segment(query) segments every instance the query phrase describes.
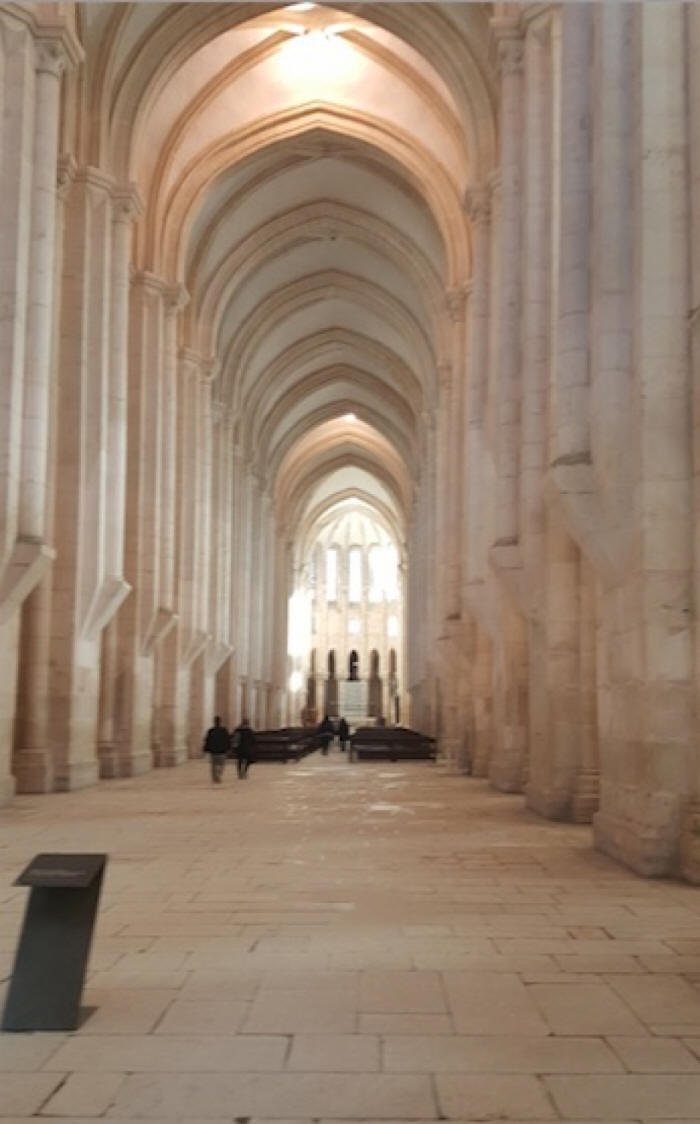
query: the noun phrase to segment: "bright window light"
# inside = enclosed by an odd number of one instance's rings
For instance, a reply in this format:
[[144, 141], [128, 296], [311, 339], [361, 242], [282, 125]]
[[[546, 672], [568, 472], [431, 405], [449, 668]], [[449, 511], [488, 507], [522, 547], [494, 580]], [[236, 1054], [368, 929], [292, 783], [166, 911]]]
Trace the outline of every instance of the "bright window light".
[[360, 620], [356, 618], [350, 618], [348, 621], [348, 633], [354, 635], [360, 635]]
[[337, 601], [337, 550], [331, 549], [326, 552], [326, 597], [327, 601]]
[[398, 619], [394, 614], [388, 618], [387, 623], [387, 635], [390, 637], [398, 637]]
[[292, 595], [289, 602], [288, 654], [294, 657], [305, 657], [310, 647], [311, 625], [311, 604], [309, 594], [301, 590], [297, 590]]
[[303, 677], [301, 672], [297, 670], [292, 673], [289, 680], [289, 687], [290, 691], [295, 692], [299, 691], [303, 684]]
[[360, 603], [362, 596], [362, 563], [361, 552], [359, 548], [354, 548], [349, 551], [348, 566], [348, 598], [351, 603]]

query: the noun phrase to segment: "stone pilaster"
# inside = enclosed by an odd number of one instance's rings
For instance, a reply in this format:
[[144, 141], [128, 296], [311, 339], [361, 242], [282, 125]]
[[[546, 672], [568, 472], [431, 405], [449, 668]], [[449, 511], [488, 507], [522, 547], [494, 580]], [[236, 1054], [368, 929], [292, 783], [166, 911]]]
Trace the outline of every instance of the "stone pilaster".
[[[113, 191], [112, 224], [110, 337], [110, 370], [109, 374], [107, 446], [107, 493], [111, 499], [105, 537], [106, 572], [115, 576], [123, 574], [126, 542], [128, 409], [128, 384], [130, 269], [132, 226], [143, 214], [143, 204], [134, 185]], [[125, 717], [117, 712], [119, 690], [124, 688], [120, 651], [122, 627], [117, 614], [106, 626], [102, 639], [98, 749], [101, 776], [108, 778], [133, 775], [146, 771], [151, 765], [150, 749], [143, 746], [135, 754], [129, 740], [117, 735], [118, 723]]]
[[462, 583], [465, 599], [469, 598], [469, 586], [483, 581], [484, 534], [483, 497], [484, 426], [486, 405], [488, 370], [490, 258], [491, 250], [491, 199], [489, 187], [481, 185], [470, 188], [467, 194], [466, 207], [472, 230], [472, 271], [469, 313], [467, 371], [467, 391], [465, 395], [464, 426], [466, 442], [464, 474], [464, 494]]
[[[62, 198], [57, 181], [58, 127], [61, 75], [78, 60], [79, 50], [70, 37], [55, 29], [44, 33], [35, 41], [35, 115], [31, 204], [31, 238], [28, 283], [26, 353], [23, 402], [22, 473], [16, 560], [23, 559], [22, 573], [15, 568], [13, 595], [26, 596], [22, 608], [13, 769], [18, 792], [47, 792], [53, 787], [53, 764], [50, 746], [49, 678], [52, 582], [49, 567], [53, 552], [53, 510], [50, 501], [55, 479], [55, 422], [55, 341], [57, 260], [60, 256], [62, 225]], [[60, 182], [72, 179], [70, 161], [59, 175]]]
[[615, 669], [616, 682], [611, 692], [612, 724], [601, 747], [601, 806], [594, 820], [597, 845], [645, 875], [663, 874], [678, 870], [682, 813], [696, 747], [693, 659], [692, 591], [690, 377], [688, 337], [689, 279], [687, 128], [687, 75], [679, 60], [684, 58], [685, 14], [682, 4], [662, 10], [649, 4], [638, 10], [638, 107], [636, 131], [637, 181], [634, 250], [634, 410], [639, 426], [635, 464], [639, 551], [617, 599], [618, 625], [624, 645], [624, 665]]
[[508, 21], [492, 20], [501, 74], [501, 140], [500, 163], [501, 190], [500, 243], [501, 264], [498, 317], [500, 341], [498, 401], [498, 475], [495, 531], [497, 544], [511, 544], [518, 540], [518, 490], [520, 427], [519, 394], [520, 356], [522, 202], [522, 164], [523, 42], [518, 26]]

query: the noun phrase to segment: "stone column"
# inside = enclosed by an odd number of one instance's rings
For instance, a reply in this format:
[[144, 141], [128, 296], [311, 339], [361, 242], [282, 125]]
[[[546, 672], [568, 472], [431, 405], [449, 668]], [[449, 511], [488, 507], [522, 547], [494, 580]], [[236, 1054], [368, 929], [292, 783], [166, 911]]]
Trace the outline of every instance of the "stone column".
[[121, 573], [109, 574], [105, 550], [108, 506], [106, 443], [109, 411], [112, 216], [111, 181], [95, 168], [79, 169], [66, 200], [57, 412], [57, 472], [55, 494], [55, 533], [57, 556], [53, 571], [50, 697], [56, 787], [63, 790], [94, 783], [98, 773], [97, 748], [101, 632], [130, 590]]
[[485, 186], [475, 186], [467, 191], [466, 205], [472, 231], [472, 274], [469, 307], [468, 355], [467, 364], [467, 392], [465, 396], [465, 434], [466, 438], [463, 534], [463, 556], [462, 583], [466, 594], [470, 585], [483, 581], [483, 562], [485, 547], [482, 531], [484, 431], [489, 355], [489, 301], [491, 238], [490, 221], [490, 189]]
[[[128, 429], [128, 334], [132, 224], [141, 217], [144, 207], [134, 186], [113, 191], [112, 224], [110, 338], [110, 359], [107, 440], [107, 489], [110, 505], [105, 537], [106, 571], [117, 580], [124, 571], [126, 512], [126, 472]], [[102, 639], [98, 747], [101, 777], [132, 776], [134, 771], [143, 772], [150, 762], [149, 755], [140, 755], [134, 760], [127, 746], [116, 738], [117, 693], [120, 670], [120, 625], [116, 615], [106, 626]]]
[[586, 463], [590, 460], [589, 408], [589, 288], [591, 212], [591, 68], [593, 5], [574, 2], [561, 7], [561, 109], [560, 114], [561, 148], [559, 216], [560, 224], [557, 345], [558, 350], [554, 391], [554, 414], [555, 430], [552, 461], [565, 464]]
[[501, 268], [498, 318], [500, 345], [498, 425], [498, 471], [496, 525], [496, 541], [500, 546], [515, 543], [519, 536], [518, 514], [520, 423], [519, 397], [521, 288], [522, 120], [523, 90], [522, 71], [523, 43], [517, 22], [493, 19], [491, 23], [496, 39], [501, 76], [501, 141], [500, 164], [501, 186], [501, 229], [500, 240]]
[[579, 760], [573, 795], [572, 820], [578, 823], [591, 823], [599, 805], [600, 775], [597, 711], [597, 634], [595, 576], [589, 563], [582, 557], [580, 562], [579, 613], [580, 626], [579, 637]]
[[[27, 343], [24, 385], [22, 488], [15, 559], [19, 547], [25, 556], [24, 578], [15, 588], [16, 594], [31, 587], [54, 553], [49, 546], [53, 538], [53, 512], [48, 500], [54, 481], [54, 434], [51, 419], [55, 412], [56, 293], [62, 224], [62, 211], [57, 182], [58, 128], [60, 77], [67, 63], [77, 62], [76, 50], [53, 36], [39, 38], [36, 47], [36, 93], [33, 156], [32, 217], [27, 318]], [[13, 769], [18, 792], [49, 792], [53, 784], [53, 765], [49, 748], [49, 660], [51, 613], [51, 574], [47, 571], [23, 603]], [[71, 176], [60, 176], [65, 183]]]
[[697, 748], [693, 671], [692, 526], [691, 483], [690, 370], [688, 340], [689, 278], [687, 127], [687, 78], [682, 61], [685, 55], [685, 13], [683, 5], [645, 5], [637, 10], [639, 71], [637, 99], [635, 239], [634, 246], [635, 415], [639, 420], [638, 445], [626, 451], [636, 466], [637, 553], [617, 602], [628, 680], [615, 686], [612, 734], [601, 746], [601, 808], [594, 821], [597, 844], [644, 875], [662, 875], [677, 870], [680, 838], [679, 819], [688, 791], [688, 773]]
[[493, 742], [493, 686], [492, 643], [485, 630], [477, 626], [474, 664], [472, 674], [472, 681], [474, 716], [474, 730], [471, 763], [472, 774], [476, 777], [485, 777], [489, 776]]
[[[700, 8], [688, 4], [685, 8], [687, 60], [689, 121], [688, 126], [690, 165], [691, 241], [692, 246], [690, 312], [689, 320], [693, 413], [693, 515], [694, 537], [694, 596], [696, 605], [700, 605], [700, 248]], [[695, 883], [700, 883], [700, 748], [696, 748], [695, 759], [691, 764], [692, 787], [691, 798], [686, 804], [681, 837], [681, 870], [684, 877]], [[700, 629], [696, 621], [695, 630], [695, 674], [696, 716], [700, 714]]]
[[[0, 321], [0, 354], [3, 374], [0, 380], [0, 599], [0, 622], [9, 618], [23, 599], [15, 594], [15, 587], [25, 571], [11, 566], [19, 528], [23, 392], [28, 305], [27, 301], [33, 209], [32, 170], [34, 151], [36, 60], [34, 40], [20, 15], [4, 8], [0, 13], [0, 103], [2, 107], [0, 138], [3, 148], [3, 159], [0, 165], [0, 259], [3, 265], [0, 287], [2, 314]], [[49, 70], [41, 82], [44, 94], [52, 77]], [[50, 130], [55, 127], [50, 118], [57, 115], [57, 104], [45, 127]], [[11, 723], [7, 730], [7, 744], [11, 744]], [[13, 703], [6, 708], [9, 715], [15, 711]], [[53, 174], [55, 182], [55, 151]]]
[[[159, 567], [160, 578], [167, 578], [172, 592], [172, 605], [176, 615], [176, 626], [164, 636], [156, 651], [157, 691], [154, 744], [154, 762], [158, 767], [179, 764], [191, 752], [200, 752], [201, 737], [195, 746], [191, 744], [189, 723], [192, 668], [206, 645], [206, 636], [201, 633], [199, 616], [200, 582], [199, 555], [201, 408], [201, 382], [202, 360], [197, 353], [183, 348], [176, 366], [177, 386], [173, 396], [177, 405], [174, 430], [171, 417], [170, 441], [175, 459], [173, 465], [165, 452], [161, 456], [161, 473], [170, 472], [160, 504], [165, 501], [166, 513], [160, 515], [159, 524], [163, 533], [160, 547], [169, 550], [171, 541], [177, 552], [176, 565]], [[164, 349], [168, 370], [162, 384], [164, 390], [170, 385], [174, 358], [173, 348], [177, 335], [176, 317], [183, 297], [174, 288], [170, 294], [170, 346]], [[177, 509], [171, 509], [168, 494], [172, 486], [177, 497]]]

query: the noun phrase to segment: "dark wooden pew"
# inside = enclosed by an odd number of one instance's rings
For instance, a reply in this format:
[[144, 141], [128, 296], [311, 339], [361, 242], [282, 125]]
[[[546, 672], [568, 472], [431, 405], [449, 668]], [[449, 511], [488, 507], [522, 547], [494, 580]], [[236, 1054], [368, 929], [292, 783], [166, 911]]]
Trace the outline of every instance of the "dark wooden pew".
[[285, 763], [290, 760], [297, 761], [318, 748], [320, 744], [316, 731], [302, 727], [289, 727], [273, 730], [267, 730], [255, 731], [255, 760], [263, 762], [268, 761], [277, 761]]
[[436, 752], [435, 739], [406, 727], [397, 726], [393, 727], [359, 727], [350, 737], [352, 759], [356, 760], [365, 758], [386, 759], [391, 761], [404, 760], [431, 760], [435, 758]]

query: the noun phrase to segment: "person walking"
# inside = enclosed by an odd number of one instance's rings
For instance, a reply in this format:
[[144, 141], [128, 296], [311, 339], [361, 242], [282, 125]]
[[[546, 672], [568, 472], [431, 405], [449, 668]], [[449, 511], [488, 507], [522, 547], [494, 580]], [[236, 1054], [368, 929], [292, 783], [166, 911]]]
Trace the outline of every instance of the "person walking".
[[338, 726], [338, 733], [341, 751], [345, 751], [347, 748], [347, 743], [350, 733], [348, 724], [344, 716], [341, 716]]
[[335, 735], [333, 725], [328, 714], [325, 714], [323, 719], [318, 729], [318, 733], [321, 744], [321, 751], [322, 755], [327, 755], [329, 746]]
[[247, 778], [249, 766], [255, 759], [255, 734], [249, 723], [248, 719], [244, 717], [239, 725], [234, 731], [232, 737], [232, 744], [237, 758], [237, 770], [239, 779]]
[[213, 720], [214, 725], [207, 731], [203, 746], [203, 753], [208, 753], [210, 757], [211, 775], [213, 783], [221, 783], [226, 759], [230, 743], [230, 738], [228, 730], [221, 722], [220, 716], [215, 716]]

